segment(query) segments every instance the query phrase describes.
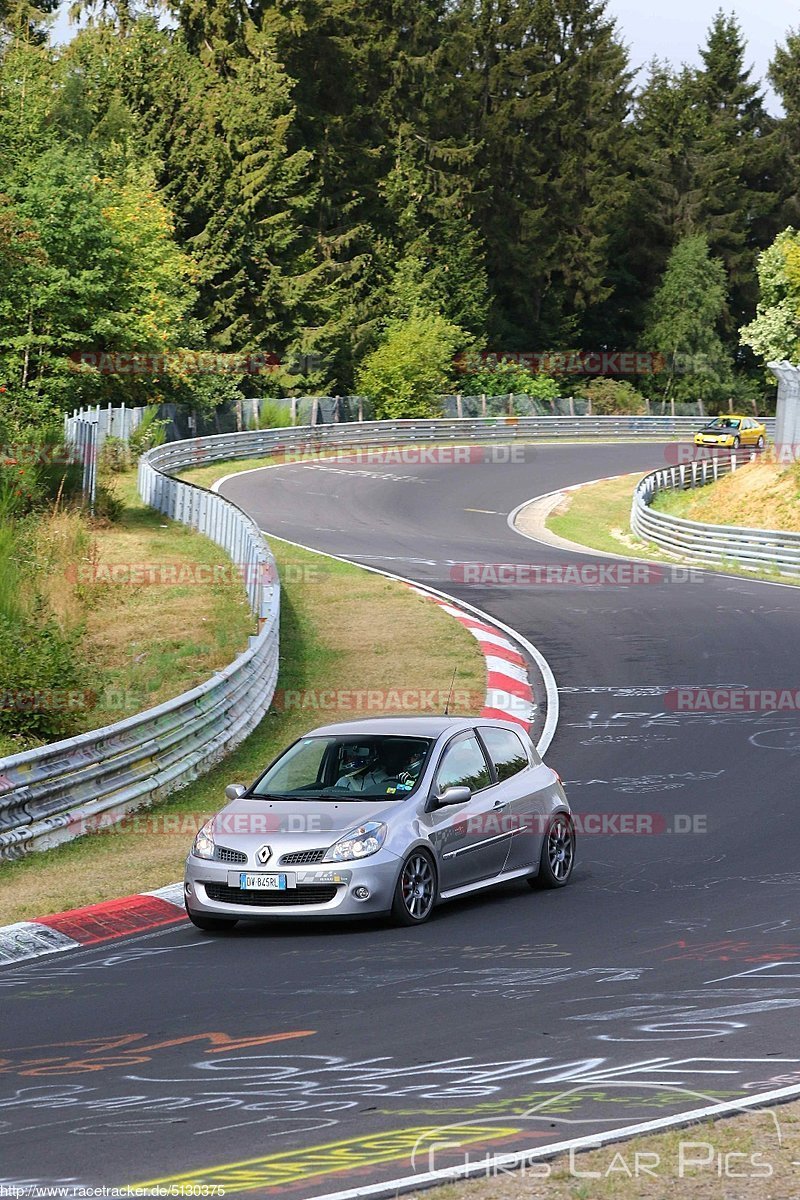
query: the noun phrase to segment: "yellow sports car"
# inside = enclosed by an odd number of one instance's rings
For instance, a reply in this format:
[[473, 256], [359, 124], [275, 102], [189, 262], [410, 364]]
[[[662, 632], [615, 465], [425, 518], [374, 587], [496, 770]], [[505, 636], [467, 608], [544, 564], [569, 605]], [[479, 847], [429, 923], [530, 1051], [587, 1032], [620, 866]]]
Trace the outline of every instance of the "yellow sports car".
[[740, 446], [756, 446], [761, 449], [765, 446], [766, 432], [765, 425], [754, 418], [734, 414], [727, 416], [720, 416], [715, 418], [694, 436], [694, 445], [716, 445], [735, 449]]

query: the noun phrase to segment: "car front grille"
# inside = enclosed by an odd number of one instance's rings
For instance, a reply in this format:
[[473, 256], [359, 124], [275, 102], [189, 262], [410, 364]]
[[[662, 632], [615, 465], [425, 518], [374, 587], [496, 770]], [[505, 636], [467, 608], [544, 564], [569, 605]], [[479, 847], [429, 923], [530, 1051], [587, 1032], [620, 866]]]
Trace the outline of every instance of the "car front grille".
[[323, 860], [326, 853], [326, 848], [305, 851], [291, 852], [283, 855], [280, 859], [280, 865], [303, 865], [317, 863]]
[[216, 883], [208, 882], [204, 884], [209, 899], [216, 902], [265, 908], [321, 904], [329, 902], [336, 896], [337, 886], [299, 886], [295, 888], [278, 891], [247, 890]]
[[215, 851], [215, 859], [218, 861], [235, 864], [246, 864], [248, 860], [247, 854], [241, 851], [220, 846], [216, 846]]

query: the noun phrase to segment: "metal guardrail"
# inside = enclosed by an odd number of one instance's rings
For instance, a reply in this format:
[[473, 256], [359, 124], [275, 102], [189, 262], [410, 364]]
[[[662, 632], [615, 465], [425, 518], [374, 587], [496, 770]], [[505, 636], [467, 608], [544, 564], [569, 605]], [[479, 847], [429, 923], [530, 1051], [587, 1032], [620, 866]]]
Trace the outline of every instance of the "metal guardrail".
[[97, 452], [102, 449], [106, 437], [113, 436], [127, 441], [132, 433], [138, 426], [147, 410], [143, 407], [135, 407], [129, 408], [124, 405], [116, 407], [110, 404], [103, 406], [97, 405], [74, 410], [71, 415], [64, 415], [64, 428], [65, 440], [70, 443], [75, 441], [75, 423], [86, 423], [95, 426]]
[[46, 849], [166, 796], [210, 768], [253, 730], [269, 707], [276, 685], [278, 665], [279, 589], [273, 558], [256, 525], [240, 508], [216, 494], [164, 475], [153, 461], [154, 451], [140, 459], [139, 486], [143, 498], [156, 509], [206, 535], [229, 554], [240, 569], [259, 629], [244, 652], [203, 684], [163, 704], [115, 724], [0, 760], [0, 858], [15, 858], [32, 849]]
[[[162, 470], [170, 471], [217, 461], [285, 452], [300, 455], [363, 447], [390, 447], [410, 443], [476, 441], [508, 441], [535, 439], [669, 438], [688, 434], [697, 430], [698, 418], [677, 416], [539, 416], [381, 421], [273, 428], [213, 436], [165, 444], [151, 452], [151, 461]], [[774, 419], [767, 419], [767, 430]]]
[[639, 537], [681, 557], [712, 564], [733, 563], [758, 569], [773, 569], [784, 575], [800, 576], [800, 533], [754, 529], [736, 526], [708, 524], [670, 515], [652, 508], [653, 498], [662, 490], [685, 490], [711, 483], [757, 457], [759, 452], [752, 450], [699, 460], [651, 472], [638, 483], [634, 492], [631, 511], [631, 528]]
[[252, 731], [266, 711], [274, 693], [278, 667], [279, 589], [273, 559], [255, 523], [237, 506], [215, 494], [173, 477], [171, 473], [206, 463], [284, 453], [298, 456], [359, 447], [384, 447], [431, 442], [496, 441], [561, 438], [669, 438], [690, 432], [698, 423], [694, 417], [546, 416], [536, 417], [366, 422], [261, 430], [167, 443], [148, 452], [139, 462], [139, 490], [145, 501], [170, 517], [206, 534], [241, 566], [250, 604], [261, 626], [245, 653], [202, 685], [155, 708], [109, 726], [0, 760], [0, 859], [17, 857], [31, 849], [45, 849], [79, 835], [97, 821], [109, 822], [167, 795], [205, 771]]

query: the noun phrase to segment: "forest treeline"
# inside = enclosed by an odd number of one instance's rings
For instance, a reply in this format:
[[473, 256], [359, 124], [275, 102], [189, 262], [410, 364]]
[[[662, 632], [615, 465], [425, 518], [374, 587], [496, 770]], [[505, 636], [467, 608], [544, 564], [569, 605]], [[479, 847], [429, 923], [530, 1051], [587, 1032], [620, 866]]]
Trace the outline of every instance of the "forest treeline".
[[[370, 379], [395, 346], [425, 357], [440, 374], [463, 352], [642, 350], [674, 364], [647, 382], [650, 393], [746, 397], [765, 390], [765, 359], [795, 352], [800, 332], [800, 257], [796, 237], [800, 172], [800, 35], [788, 32], [768, 71], [784, 113], [770, 114], [735, 17], [716, 15], [694, 68], [656, 61], [635, 81], [629, 51], [603, 0], [258, 0], [185, 0], [169, 10], [132, 8], [123, 0], [75, 4], [84, 26], [65, 47], [50, 44], [47, 12], [4, 0], [0, 54], [0, 378], [6, 423], [45, 422], [79, 404], [174, 400], [207, 412], [237, 394], [350, 393]], [[197, 370], [186, 351], [208, 351], [231, 369]], [[270, 370], [241, 370], [267, 355]], [[150, 365], [129, 370], [132, 352]]]

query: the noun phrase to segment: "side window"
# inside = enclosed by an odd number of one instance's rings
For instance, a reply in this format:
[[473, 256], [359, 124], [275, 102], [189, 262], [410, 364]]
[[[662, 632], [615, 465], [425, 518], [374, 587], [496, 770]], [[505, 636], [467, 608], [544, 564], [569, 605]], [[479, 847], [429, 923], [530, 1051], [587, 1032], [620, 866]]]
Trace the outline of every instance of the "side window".
[[488, 750], [500, 782], [507, 779], [525, 769], [529, 764], [527, 753], [519, 737], [512, 731], [494, 727], [481, 727], [479, 732]]
[[435, 782], [435, 788], [438, 793], [451, 786], [469, 786], [474, 793], [490, 785], [491, 779], [486, 761], [481, 747], [475, 735], [468, 735], [452, 743], [446, 750], [437, 772]]

